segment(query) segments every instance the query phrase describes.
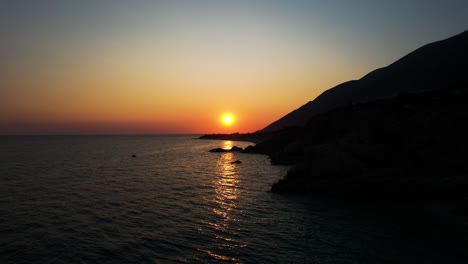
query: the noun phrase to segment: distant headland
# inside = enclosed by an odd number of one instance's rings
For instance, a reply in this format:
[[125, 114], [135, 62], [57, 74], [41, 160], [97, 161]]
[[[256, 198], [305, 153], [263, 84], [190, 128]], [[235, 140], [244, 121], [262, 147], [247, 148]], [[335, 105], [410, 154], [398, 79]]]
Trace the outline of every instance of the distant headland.
[[264, 141], [269, 138], [271, 137], [272, 133], [232, 133], [230, 134], [208, 134], [200, 136], [199, 139], [223, 140], [242, 141], [257, 143]]

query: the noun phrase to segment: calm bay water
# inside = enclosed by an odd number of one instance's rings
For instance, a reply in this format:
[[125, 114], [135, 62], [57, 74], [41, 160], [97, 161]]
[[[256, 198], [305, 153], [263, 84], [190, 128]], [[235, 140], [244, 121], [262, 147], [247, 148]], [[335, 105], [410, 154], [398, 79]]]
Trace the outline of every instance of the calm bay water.
[[[0, 263], [444, 263], [454, 263], [464, 257], [464, 241], [448, 231], [438, 229], [446, 222], [429, 220], [426, 215], [410, 210], [397, 214], [390, 208], [379, 210], [346, 205], [335, 202], [277, 195], [268, 192], [272, 183], [284, 176], [287, 167], [271, 166], [266, 156], [237, 153], [209, 153], [208, 149], [235, 145], [245, 147], [250, 143], [242, 142], [195, 140], [193, 136], [50, 136], [46, 137], [0, 137]], [[242, 160], [242, 164], [230, 164], [237, 159]]]

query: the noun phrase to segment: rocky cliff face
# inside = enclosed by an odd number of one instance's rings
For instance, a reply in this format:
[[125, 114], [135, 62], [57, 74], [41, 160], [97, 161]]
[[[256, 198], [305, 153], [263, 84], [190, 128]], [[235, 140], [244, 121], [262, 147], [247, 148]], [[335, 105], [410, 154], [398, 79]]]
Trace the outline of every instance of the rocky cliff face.
[[[280, 193], [294, 193], [325, 194], [351, 196], [383, 197], [395, 199], [411, 197], [416, 198], [429, 197], [462, 198], [467, 195], [468, 181], [468, 128], [464, 125], [468, 119], [468, 86], [459, 86], [442, 90], [417, 94], [405, 94], [391, 99], [341, 108], [313, 117], [300, 132], [294, 131], [295, 135], [301, 135], [277, 146], [268, 154], [273, 157], [282, 157], [286, 160], [289, 145], [301, 146], [295, 152], [296, 164], [284, 179], [273, 185], [272, 191]], [[263, 150], [267, 144], [275, 144], [274, 140], [263, 143]], [[296, 154], [301, 152], [300, 159]]]

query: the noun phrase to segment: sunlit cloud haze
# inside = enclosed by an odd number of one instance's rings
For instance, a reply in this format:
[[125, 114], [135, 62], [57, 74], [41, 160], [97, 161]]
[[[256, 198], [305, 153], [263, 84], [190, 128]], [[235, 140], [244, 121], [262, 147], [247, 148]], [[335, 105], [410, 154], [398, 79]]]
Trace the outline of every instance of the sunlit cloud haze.
[[[207, 133], [254, 132], [314, 98], [324, 91], [344, 81], [360, 78], [373, 69], [385, 66], [422, 45], [460, 33], [468, 28], [468, 1], [199, 1], [0, 1], [0, 134]], [[226, 112], [232, 113], [237, 121], [231, 126], [223, 126], [219, 117]]]

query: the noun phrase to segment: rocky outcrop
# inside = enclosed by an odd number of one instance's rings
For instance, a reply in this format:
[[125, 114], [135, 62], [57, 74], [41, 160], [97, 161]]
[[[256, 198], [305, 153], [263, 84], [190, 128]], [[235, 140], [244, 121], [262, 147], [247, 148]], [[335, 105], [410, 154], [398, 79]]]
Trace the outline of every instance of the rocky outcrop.
[[209, 150], [209, 152], [236, 152], [244, 150], [240, 147], [234, 146], [230, 149], [217, 148]]
[[[468, 137], [468, 129], [464, 124], [468, 117], [468, 86], [417, 94], [404, 94], [392, 99], [347, 107], [313, 117], [301, 132], [295, 131], [290, 141], [268, 141], [261, 144], [260, 149], [268, 149], [270, 157], [287, 156], [290, 145], [300, 146], [301, 150], [296, 150], [295, 153], [302, 153], [302, 157], [283, 179], [272, 186], [272, 191], [278, 193], [294, 193], [321, 194], [337, 196], [395, 199], [461, 199], [466, 196], [468, 188]], [[285, 134], [281, 138], [289, 138]]]

